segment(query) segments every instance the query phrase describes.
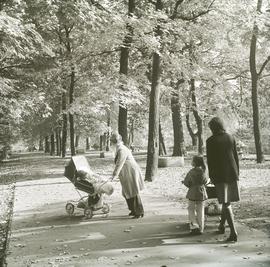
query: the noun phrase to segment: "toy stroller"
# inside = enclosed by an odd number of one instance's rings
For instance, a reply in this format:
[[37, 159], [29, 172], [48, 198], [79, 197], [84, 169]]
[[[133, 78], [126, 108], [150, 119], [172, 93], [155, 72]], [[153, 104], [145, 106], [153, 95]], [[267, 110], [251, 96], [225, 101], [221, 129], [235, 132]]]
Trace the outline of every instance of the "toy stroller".
[[[110, 207], [107, 203], [103, 201], [103, 197], [104, 193], [110, 196], [113, 192], [113, 187], [106, 181], [100, 181], [100, 178], [94, 174], [89, 165], [87, 159], [83, 156], [74, 156], [65, 167], [65, 171], [64, 176], [68, 178], [74, 185], [76, 190], [80, 197], [77, 201], [73, 200], [67, 202], [66, 207], [66, 211], [70, 216], [74, 214], [75, 208], [84, 209], [84, 214], [87, 219], [91, 219], [93, 216], [95, 211], [102, 211], [102, 213], [107, 214], [110, 212]], [[80, 194], [79, 190], [84, 192], [89, 195], [83, 196]]]

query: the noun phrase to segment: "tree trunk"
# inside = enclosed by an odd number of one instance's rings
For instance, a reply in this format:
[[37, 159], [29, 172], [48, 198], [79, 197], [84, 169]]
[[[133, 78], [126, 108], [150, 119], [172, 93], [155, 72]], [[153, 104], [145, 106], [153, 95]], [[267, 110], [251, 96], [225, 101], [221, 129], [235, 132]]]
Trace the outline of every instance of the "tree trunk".
[[[131, 26], [127, 25], [128, 32], [126, 36], [125, 37], [123, 46], [121, 47], [120, 58], [120, 74], [127, 75], [128, 73], [129, 50], [132, 40], [133, 31]], [[119, 109], [118, 124], [118, 129], [119, 133], [122, 137], [122, 139], [125, 145], [127, 145], [128, 141], [128, 134], [127, 127], [128, 129], [127, 116], [127, 107], [120, 101]], [[135, 0], [129, 0], [128, 3], [128, 16], [130, 17], [134, 13], [135, 7]]]
[[[70, 112], [69, 111], [69, 116], [70, 134], [70, 142], [71, 156], [74, 156], [76, 153], [75, 148], [74, 137], [75, 133], [74, 128], [74, 115]], [[72, 67], [71, 76], [70, 84], [69, 97], [69, 102], [70, 106], [72, 105], [74, 96], [74, 92], [75, 78], [75, 74], [74, 67]]]
[[100, 135], [100, 151], [103, 151], [103, 142], [104, 144], [103, 139], [104, 138], [103, 135]]
[[62, 96], [62, 113], [63, 111], [62, 118], [62, 141], [61, 148], [62, 158], [65, 158], [66, 154], [66, 150], [67, 136], [67, 122], [66, 105], [66, 93], [63, 93]]
[[162, 130], [161, 124], [159, 121], [159, 156], [167, 155], [167, 153], [166, 149], [163, 135]]
[[2, 154], [0, 158], [0, 161], [4, 161], [8, 159], [8, 153], [9, 147], [10, 146], [6, 145], [2, 148]]
[[56, 155], [59, 156], [59, 151], [60, 153], [59, 146], [59, 131], [57, 128], [55, 132], [56, 146]]
[[89, 137], [86, 137], [86, 150], [90, 150], [90, 146]]
[[[146, 169], [145, 180], [149, 181], [153, 181], [157, 173], [158, 166], [159, 146], [159, 113], [160, 91], [160, 71], [161, 59], [159, 54], [155, 52], [153, 54], [152, 70], [151, 85], [150, 99], [149, 114], [149, 122], [148, 139], [147, 162]], [[156, 10], [162, 10], [162, 0], [156, 0]], [[157, 37], [161, 37], [161, 30], [159, 25], [157, 25], [156, 34]]]
[[132, 118], [131, 125], [129, 132], [129, 147], [133, 146], [134, 144], [134, 121]]
[[62, 138], [61, 135], [62, 137], [61, 133], [61, 129], [59, 129], [59, 156], [61, 156], [62, 140]]
[[61, 155], [61, 140], [60, 140], [61, 138], [60, 133], [60, 129], [57, 128], [56, 131], [56, 155], [59, 156]]
[[194, 133], [190, 124], [189, 115], [189, 113], [187, 113], [186, 116], [186, 125], [190, 136], [192, 140], [192, 146], [197, 148], [198, 142], [197, 143], [198, 138], [197, 137], [197, 133]]
[[75, 140], [75, 147], [78, 148], [79, 144], [80, 135], [76, 135]]
[[[258, 102], [258, 84], [259, 76], [257, 72], [256, 65], [256, 55], [257, 37], [259, 33], [257, 25], [255, 21], [253, 28], [252, 36], [251, 40], [250, 49], [250, 58], [249, 62], [250, 64], [250, 69], [252, 84], [252, 98], [253, 120], [253, 130], [255, 142], [256, 153], [256, 157], [257, 163], [261, 163], [264, 161], [264, 157], [263, 153], [261, 140], [260, 125], [260, 118]], [[258, 0], [257, 5], [257, 11], [260, 12], [262, 3], [262, 0]]]
[[110, 113], [111, 112], [107, 111], [107, 125], [108, 129], [106, 135], [106, 151], [110, 151], [110, 132], [111, 120]]
[[110, 151], [110, 132], [108, 131], [106, 135], [106, 151]]
[[121, 136], [122, 136], [122, 141], [123, 139], [124, 144], [127, 144], [127, 109], [121, 106], [119, 106], [118, 124], [118, 131]]
[[55, 142], [54, 133], [52, 133], [50, 137], [50, 139], [51, 143], [50, 141], [51, 145], [50, 154], [51, 156], [55, 154]]
[[42, 136], [40, 136], [39, 141], [39, 149], [37, 150], [42, 151], [44, 150], [44, 143], [43, 145], [44, 140]]
[[197, 126], [198, 147], [198, 152], [199, 154], [203, 154], [203, 140], [202, 136], [203, 130], [203, 122], [198, 112], [197, 102], [196, 98], [195, 89], [195, 80], [192, 78], [190, 81], [191, 98], [192, 102], [192, 109], [193, 113]]
[[50, 153], [50, 149], [49, 138], [47, 135], [45, 138], [45, 153]]
[[145, 180], [149, 181], [153, 181], [157, 173], [158, 164], [159, 148], [159, 104], [160, 90], [159, 86], [160, 78], [160, 55], [155, 52], [153, 56], [152, 75], [152, 83], [150, 97], [149, 120], [148, 146], [147, 154], [147, 158], [146, 173]]
[[179, 93], [178, 88], [172, 92], [171, 99], [171, 106], [172, 116], [173, 128], [174, 140], [173, 155], [171, 156], [183, 156], [184, 152], [183, 150], [184, 148], [184, 136], [182, 119], [181, 114], [181, 110], [179, 98]]
[[103, 135], [103, 139], [102, 137], [103, 143], [103, 147], [106, 151], [107, 137], [107, 133], [106, 131]]

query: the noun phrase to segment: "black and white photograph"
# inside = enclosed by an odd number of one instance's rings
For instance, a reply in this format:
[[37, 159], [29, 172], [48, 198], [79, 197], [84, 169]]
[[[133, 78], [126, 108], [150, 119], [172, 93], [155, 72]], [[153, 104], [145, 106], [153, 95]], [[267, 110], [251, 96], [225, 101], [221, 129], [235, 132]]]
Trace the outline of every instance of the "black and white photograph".
[[270, 0], [0, 0], [0, 267], [108, 267], [112, 266], [157, 267], [270, 267]]

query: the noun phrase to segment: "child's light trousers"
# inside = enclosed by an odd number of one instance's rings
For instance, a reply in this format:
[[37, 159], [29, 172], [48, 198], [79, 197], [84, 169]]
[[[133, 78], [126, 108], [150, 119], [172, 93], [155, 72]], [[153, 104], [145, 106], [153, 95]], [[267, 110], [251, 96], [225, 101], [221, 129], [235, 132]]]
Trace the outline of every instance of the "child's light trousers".
[[190, 224], [190, 229], [192, 230], [198, 228], [199, 228], [202, 233], [204, 230], [204, 201], [195, 201], [189, 200], [188, 205], [188, 213]]

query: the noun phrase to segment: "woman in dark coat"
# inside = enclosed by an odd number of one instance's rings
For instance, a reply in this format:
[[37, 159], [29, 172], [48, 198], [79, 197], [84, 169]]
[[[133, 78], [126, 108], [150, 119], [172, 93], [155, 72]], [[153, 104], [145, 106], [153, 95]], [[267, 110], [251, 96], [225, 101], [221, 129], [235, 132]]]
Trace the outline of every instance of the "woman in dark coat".
[[207, 139], [206, 143], [207, 157], [207, 161], [210, 179], [216, 188], [218, 201], [222, 204], [222, 211], [220, 224], [218, 228], [220, 234], [225, 232], [225, 222], [227, 221], [230, 228], [230, 237], [225, 241], [237, 241], [237, 233], [235, 228], [234, 219], [231, 202], [235, 202], [240, 200], [240, 196], [238, 184], [239, 176], [239, 164], [235, 141], [234, 137], [227, 133], [224, 128], [222, 120], [217, 117], [213, 117], [209, 123], [209, 127], [212, 132], [212, 136]]

